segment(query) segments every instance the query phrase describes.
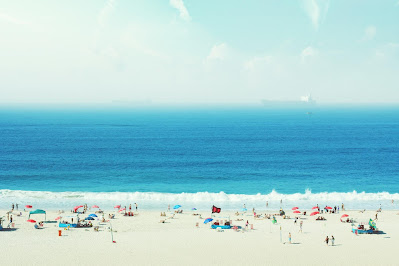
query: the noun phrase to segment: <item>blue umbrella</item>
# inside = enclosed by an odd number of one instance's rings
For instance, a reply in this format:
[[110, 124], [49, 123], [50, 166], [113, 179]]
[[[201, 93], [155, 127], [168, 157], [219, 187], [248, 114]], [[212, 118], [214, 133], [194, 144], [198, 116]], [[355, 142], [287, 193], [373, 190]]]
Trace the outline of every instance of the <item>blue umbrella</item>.
[[92, 218], [97, 217], [99, 217], [95, 214], [91, 214], [87, 217], [94, 217]]
[[96, 220], [92, 217], [86, 217], [85, 220]]
[[176, 205], [172, 208], [174, 209], [178, 209], [182, 206], [180, 205]]
[[204, 220], [204, 224], [206, 224], [214, 220], [212, 218], [208, 218]]

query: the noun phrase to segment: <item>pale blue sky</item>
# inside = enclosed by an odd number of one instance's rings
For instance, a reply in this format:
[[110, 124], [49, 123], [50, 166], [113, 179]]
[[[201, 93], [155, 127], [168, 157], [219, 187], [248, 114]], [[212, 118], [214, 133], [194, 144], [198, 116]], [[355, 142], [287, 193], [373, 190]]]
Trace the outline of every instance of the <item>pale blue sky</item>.
[[399, 0], [276, 0], [272, 1], [182, 0], [143, 1], [125, 0], [13, 1], [0, 0], [0, 103], [26, 102], [47, 103], [101, 103], [115, 101], [166, 103], [258, 103], [260, 99], [293, 100], [310, 93], [320, 102], [370, 103], [374, 102], [399, 103]]

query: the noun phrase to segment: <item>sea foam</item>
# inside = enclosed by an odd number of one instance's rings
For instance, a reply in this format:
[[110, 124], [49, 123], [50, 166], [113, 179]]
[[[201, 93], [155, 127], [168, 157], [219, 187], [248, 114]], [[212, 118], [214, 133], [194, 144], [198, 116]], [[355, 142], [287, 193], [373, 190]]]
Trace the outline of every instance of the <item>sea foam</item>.
[[91, 205], [94, 204], [98, 205], [103, 209], [108, 209], [117, 204], [127, 205], [135, 203], [139, 204], [140, 208], [149, 209], [164, 209], [169, 205], [179, 204], [188, 209], [194, 208], [207, 210], [214, 204], [225, 209], [235, 210], [241, 209], [245, 203], [247, 208], [265, 209], [268, 202], [268, 209], [290, 208], [288, 207], [297, 206], [301, 209], [308, 209], [317, 204], [322, 207], [326, 205], [335, 206], [340, 206], [343, 202], [348, 209], [378, 209], [381, 204], [384, 209], [393, 209], [398, 208], [399, 198], [399, 193], [392, 194], [385, 192], [374, 193], [358, 192], [331, 192], [313, 193], [308, 189], [304, 193], [282, 194], [274, 190], [268, 194], [255, 194], [251, 195], [243, 194], [228, 194], [224, 192], [214, 193], [205, 192], [189, 193], [169, 193], [147, 192], [63, 192], [10, 190], [4, 189], [0, 191], [0, 209], [9, 208], [11, 203], [17, 203], [21, 206], [28, 204], [34, 205], [34, 208], [65, 209], [69, 209], [76, 205], [85, 204]]

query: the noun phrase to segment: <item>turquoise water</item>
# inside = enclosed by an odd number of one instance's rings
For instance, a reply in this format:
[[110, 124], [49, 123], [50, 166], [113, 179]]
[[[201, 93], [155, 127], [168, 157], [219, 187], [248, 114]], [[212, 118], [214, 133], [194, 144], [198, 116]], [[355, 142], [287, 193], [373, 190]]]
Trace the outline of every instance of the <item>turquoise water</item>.
[[270, 110], [259, 108], [177, 109], [165, 108], [153, 110], [61, 110], [22, 110], [0, 109], [0, 196], [5, 204], [15, 201], [41, 201], [52, 206], [80, 201], [102, 201], [105, 205], [120, 201], [140, 201], [149, 206], [159, 206], [175, 201], [197, 203], [212, 201], [231, 207], [244, 201], [251, 201], [255, 205], [263, 206], [265, 201], [277, 202], [282, 198], [311, 205], [316, 201], [339, 204], [343, 201], [364, 202], [373, 207], [383, 202], [389, 207], [390, 199], [399, 197], [399, 108], [319, 108], [310, 114], [303, 110]]

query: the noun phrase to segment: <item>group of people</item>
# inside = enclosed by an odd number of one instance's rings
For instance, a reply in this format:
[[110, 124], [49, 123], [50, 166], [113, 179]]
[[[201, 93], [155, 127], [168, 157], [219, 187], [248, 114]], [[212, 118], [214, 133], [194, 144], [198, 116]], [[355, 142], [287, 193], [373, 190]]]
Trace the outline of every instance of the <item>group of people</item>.
[[327, 235], [325, 241], [325, 242], [327, 246], [328, 246], [328, 245], [331, 240], [331, 245], [334, 246], [335, 239], [333, 235], [332, 235], [330, 239]]

